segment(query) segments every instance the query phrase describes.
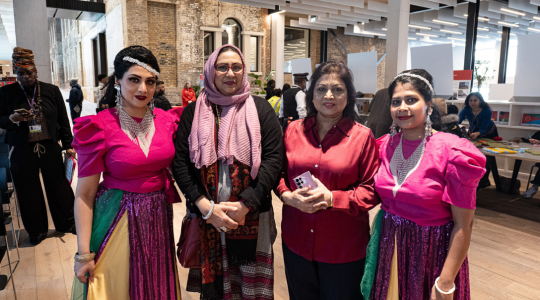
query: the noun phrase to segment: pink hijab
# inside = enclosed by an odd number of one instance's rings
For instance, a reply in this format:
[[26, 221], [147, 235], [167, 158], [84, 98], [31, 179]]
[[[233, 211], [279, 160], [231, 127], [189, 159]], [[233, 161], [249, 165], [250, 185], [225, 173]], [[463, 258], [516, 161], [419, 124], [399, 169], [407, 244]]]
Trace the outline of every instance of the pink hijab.
[[[200, 169], [203, 166], [211, 166], [219, 159], [229, 165], [233, 163], [234, 158], [251, 167], [251, 178], [256, 179], [261, 162], [261, 137], [259, 120], [254, 100], [250, 94], [250, 84], [247, 79], [247, 68], [244, 58], [239, 49], [231, 45], [224, 45], [213, 52], [209, 58], [204, 68], [204, 89], [197, 99], [191, 131], [188, 139], [189, 145], [190, 157], [196, 168]], [[231, 47], [239, 51], [244, 67], [242, 85], [235, 95], [225, 96], [218, 90], [214, 83], [214, 67], [220, 50], [225, 47]], [[214, 141], [215, 119], [210, 103], [222, 106], [221, 119], [218, 135], [218, 149], [216, 154]]]

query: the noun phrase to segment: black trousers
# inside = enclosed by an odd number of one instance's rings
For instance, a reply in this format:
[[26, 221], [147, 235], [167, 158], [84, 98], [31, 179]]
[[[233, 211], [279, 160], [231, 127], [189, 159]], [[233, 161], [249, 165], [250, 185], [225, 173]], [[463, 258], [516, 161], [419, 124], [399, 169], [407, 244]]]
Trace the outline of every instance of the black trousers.
[[39, 234], [48, 232], [48, 220], [46, 208], [39, 175], [40, 168], [53, 222], [57, 231], [66, 231], [74, 225], [74, 194], [70, 185], [65, 176], [65, 171], [62, 156], [62, 150], [58, 143], [51, 140], [45, 140], [38, 143], [44, 147], [44, 149], [40, 147], [43, 153], [38, 155], [35, 151], [36, 143], [30, 143], [25, 147], [15, 147], [12, 152], [11, 157], [11, 170], [13, 181], [19, 201], [22, 221], [29, 235], [34, 236]]
[[322, 263], [308, 260], [303, 257], [292, 252], [283, 241], [283, 252], [286, 276], [290, 300], [297, 300], [363, 300], [360, 289], [360, 285], [364, 271], [365, 259], [360, 260], [348, 263], [336, 264]]

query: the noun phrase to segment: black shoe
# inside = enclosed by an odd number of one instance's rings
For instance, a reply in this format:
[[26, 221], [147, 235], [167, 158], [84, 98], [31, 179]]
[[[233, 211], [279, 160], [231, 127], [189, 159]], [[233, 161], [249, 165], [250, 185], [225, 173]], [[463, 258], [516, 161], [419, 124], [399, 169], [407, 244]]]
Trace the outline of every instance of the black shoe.
[[64, 233], [71, 233], [75, 235], [77, 234], [76, 232], [76, 228], [75, 223], [74, 225], [69, 228], [70, 229], [64, 230], [56, 230], [57, 232]]
[[37, 245], [41, 243], [42, 241], [46, 239], [47, 235], [47, 233], [42, 233], [38, 235], [30, 235], [29, 238], [31, 244], [33, 245]]

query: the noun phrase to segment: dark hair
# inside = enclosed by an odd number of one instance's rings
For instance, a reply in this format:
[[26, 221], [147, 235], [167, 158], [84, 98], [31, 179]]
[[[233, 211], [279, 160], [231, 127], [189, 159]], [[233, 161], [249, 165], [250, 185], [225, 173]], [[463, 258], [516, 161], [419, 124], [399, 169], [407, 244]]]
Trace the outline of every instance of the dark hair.
[[160, 68], [157, 59], [150, 50], [142, 46], [130, 46], [123, 49], [116, 55], [114, 62], [114, 73], [109, 77], [107, 89], [104, 96], [101, 101], [101, 103], [106, 104], [111, 108], [116, 106], [116, 96], [117, 92], [115, 88], [115, 78], [122, 79], [125, 74], [130, 68], [137, 64], [127, 61], [123, 61], [124, 57], [128, 56], [138, 60], [143, 63], [147, 64], [158, 72], [160, 72]]
[[163, 85], [164, 83], [164, 82], [159, 80], [157, 81], [156, 82], [156, 87], [160, 85]]
[[187, 89], [187, 85], [191, 83], [190, 82], [186, 82], [184, 86], [185, 89]]
[[[422, 80], [418, 78], [410, 76], [400, 76], [393, 81], [390, 85], [388, 90], [390, 97], [390, 101], [392, 101], [394, 91], [398, 83], [409, 84], [417, 92], [421, 95], [426, 103], [432, 102], [431, 108], [433, 109], [432, 115], [430, 117], [432, 124], [432, 128], [438, 131], [442, 131], [442, 121], [440, 113], [438, 107], [433, 102], [433, 94], [428, 84]], [[433, 78], [426, 70], [422, 69], [410, 69], [399, 74], [407, 73], [411, 74], [418, 75], [426, 79], [433, 88]]]
[[101, 79], [102, 80], [108, 76], [104, 74], [99, 74], [97, 78], [99, 82], [100, 81], [101, 83]]
[[275, 85], [276, 81], [272, 79], [267, 82], [267, 87], [269, 87], [274, 86], [275, 88]]
[[274, 89], [273, 91], [273, 95], [276, 96], [280, 97], [282, 94], [282, 90], [280, 89]]
[[219, 51], [218, 56], [225, 52], [230, 52], [230, 51], [234, 52], [238, 54], [242, 57], [241, 53], [236, 49], [238, 48], [235, 48], [229, 45], [225, 45], [225, 47], [224, 47]]
[[284, 84], [282, 89], [282, 93], [286, 93], [284, 92], [291, 88], [292, 87], [288, 84]]
[[474, 93], [471, 93], [467, 96], [465, 101], [464, 108], [469, 107], [470, 107], [469, 102], [469, 101], [472, 96], [476, 96], [480, 101], [480, 108], [484, 109], [491, 109], [489, 105], [486, 103], [481, 94], [482, 93], [476, 92], [472, 92]]
[[457, 106], [452, 104], [448, 104], [450, 105], [447, 105], [447, 113], [448, 115], [453, 114], [458, 114], [459, 112], [459, 110]]
[[353, 121], [360, 122], [360, 119], [354, 108], [356, 104], [356, 91], [353, 82], [353, 76], [350, 70], [343, 62], [339, 62], [332, 60], [321, 64], [318, 68], [316, 68], [311, 78], [312, 83], [306, 93], [307, 116], [316, 116], [317, 111], [313, 103], [314, 91], [318, 81], [323, 75], [336, 74], [345, 84], [347, 92], [347, 104], [343, 111], [342, 115], [347, 118]]

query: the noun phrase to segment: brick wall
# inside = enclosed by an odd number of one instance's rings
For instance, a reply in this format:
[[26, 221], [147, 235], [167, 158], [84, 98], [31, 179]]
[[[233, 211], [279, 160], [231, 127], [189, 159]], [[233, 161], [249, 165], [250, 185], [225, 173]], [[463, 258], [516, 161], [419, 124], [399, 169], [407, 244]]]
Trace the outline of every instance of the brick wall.
[[148, 34], [148, 14], [147, 7], [148, 1], [144, 0], [125, 0], [125, 12], [126, 26], [124, 31], [127, 35], [124, 40], [125, 42], [125, 46], [139, 45], [141, 46], [148, 47], [149, 43]]
[[166, 87], [177, 87], [177, 61], [176, 57], [177, 53], [176, 44], [176, 20], [176, 5], [156, 2], [148, 2], [148, 46], [158, 60], [161, 71], [161, 75], [160, 80], [164, 81]]

